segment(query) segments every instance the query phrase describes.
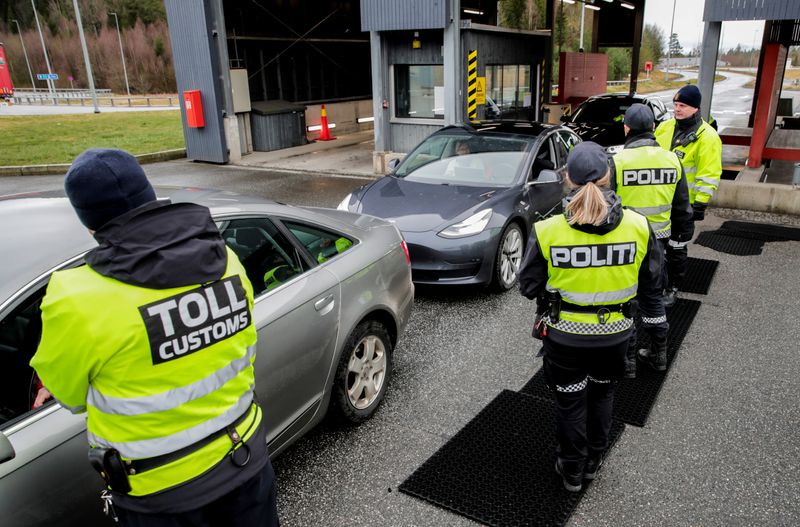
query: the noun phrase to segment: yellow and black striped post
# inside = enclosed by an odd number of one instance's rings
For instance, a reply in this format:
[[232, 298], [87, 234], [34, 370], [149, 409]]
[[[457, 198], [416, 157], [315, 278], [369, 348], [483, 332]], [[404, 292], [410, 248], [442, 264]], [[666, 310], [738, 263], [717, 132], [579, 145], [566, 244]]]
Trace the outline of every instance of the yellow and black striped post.
[[468, 90], [468, 117], [470, 121], [477, 121], [477, 93], [478, 87], [477, 64], [477, 50], [470, 50], [468, 53], [468, 66], [467, 70]]

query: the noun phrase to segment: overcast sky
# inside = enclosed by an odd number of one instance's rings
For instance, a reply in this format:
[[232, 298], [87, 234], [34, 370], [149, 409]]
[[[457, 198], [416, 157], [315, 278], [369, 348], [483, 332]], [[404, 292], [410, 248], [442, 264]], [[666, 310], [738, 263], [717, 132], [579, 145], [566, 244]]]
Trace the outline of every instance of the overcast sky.
[[[702, 18], [705, 4], [704, 0], [674, 0], [675, 6], [674, 28], [672, 32], [677, 33], [679, 42], [686, 51], [696, 47], [701, 40], [704, 25]], [[747, 49], [752, 48], [755, 38], [755, 47], [760, 47], [764, 25], [764, 21], [741, 21], [739, 22], [723, 22], [720, 46], [720, 51], [733, 48], [738, 44]], [[665, 35], [669, 35], [673, 9], [673, 0], [646, 0], [644, 20], [645, 24], [656, 24], [662, 28]]]

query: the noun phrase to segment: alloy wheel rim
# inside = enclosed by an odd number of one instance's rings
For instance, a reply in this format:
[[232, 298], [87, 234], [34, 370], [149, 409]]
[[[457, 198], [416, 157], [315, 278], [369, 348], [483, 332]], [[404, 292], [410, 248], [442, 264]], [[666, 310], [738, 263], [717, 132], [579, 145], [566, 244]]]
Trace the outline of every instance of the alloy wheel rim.
[[515, 281], [522, 257], [522, 240], [519, 231], [515, 229], [511, 229], [504, 238], [502, 250], [500, 275], [504, 285], [509, 286]]
[[348, 365], [347, 384], [347, 392], [350, 403], [356, 408], [362, 410], [374, 403], [383, 386], [386, 372], [386, 349], [381, 339], [373, 335], [366, 335], [352, 351]]

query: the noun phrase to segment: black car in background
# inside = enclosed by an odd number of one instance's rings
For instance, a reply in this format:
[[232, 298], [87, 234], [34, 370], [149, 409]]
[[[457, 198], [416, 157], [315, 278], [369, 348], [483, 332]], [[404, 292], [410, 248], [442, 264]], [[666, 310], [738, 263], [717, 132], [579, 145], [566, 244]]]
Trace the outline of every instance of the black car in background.
[[656, 98], [652, 98], [641, 95], [617, 94], [605, 94], [591, 97], [579, 105], [572, 115], [562, 117], [562, 121], [585, 141], [593, 141], [606, 148], [607, 153], [611, 155], [621, 151], [625, 141], [623, 126], [623, 119], [626, 110], [635, 103], [645, 104], [650, 107], [654, 114], [656, 126], [671, 117], [663, 103]]
[[343, 199], [340, 209], [377, 216], [396, 224], [409, 246], [413, 282], [427, 284], [492, 284], [499, 290], [508, 290], [517, 283], [517, 274], [533, 222], [561, 210], [562, 178], [568, 152], [581, 139], [566, 127], [526, 121], [485, 121], [478, 125], [449, 126], [435, 132], [423, 141], [384, 177], [357, 189]]

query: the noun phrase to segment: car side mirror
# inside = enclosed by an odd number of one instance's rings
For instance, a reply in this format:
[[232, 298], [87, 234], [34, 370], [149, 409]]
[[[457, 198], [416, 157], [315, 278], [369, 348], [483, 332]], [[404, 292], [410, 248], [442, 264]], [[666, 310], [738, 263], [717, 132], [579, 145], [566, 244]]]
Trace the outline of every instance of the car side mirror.
[[571, 119], [569, 115], [561, 115], [560, 120], [562, 122], [566, 123], [571, 122]]
[[530, 186], [552, 183], [561, 183], [561, 176], [556, 172], [552, 170], [542, 170], [537, 178], [533, 181], [529, 181], [527, 185]]
[[14, 449], [11, 443], [4, 433], [0, 433], [0, 464], [14, 459], [16, 454]]
[[388, 162], [387, 167], [390, 172], [395, 170], [398, 165], [399, 165], [400, 161], [401, 160], [397, 158], [393, 158]]

